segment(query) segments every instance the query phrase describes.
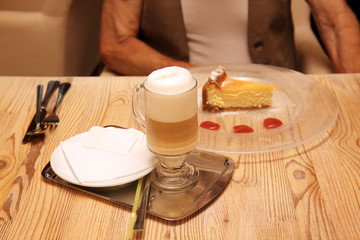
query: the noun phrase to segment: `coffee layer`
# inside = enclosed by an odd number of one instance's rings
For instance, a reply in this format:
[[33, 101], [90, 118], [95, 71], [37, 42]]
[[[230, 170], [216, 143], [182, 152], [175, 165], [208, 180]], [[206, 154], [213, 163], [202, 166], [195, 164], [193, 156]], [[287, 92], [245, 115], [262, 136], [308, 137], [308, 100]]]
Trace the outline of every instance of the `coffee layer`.
[[183, 154], [188, 152], [192, 150], [196, 147], [198, 134], [197, 127], [197, 115], [195, 115], [190, 118], [183, 121], [173, 122], [161, 122], [148, 118], [146, 120], [146, 128], [147, 144], [150, 150], [154, 152], [166, 155]]

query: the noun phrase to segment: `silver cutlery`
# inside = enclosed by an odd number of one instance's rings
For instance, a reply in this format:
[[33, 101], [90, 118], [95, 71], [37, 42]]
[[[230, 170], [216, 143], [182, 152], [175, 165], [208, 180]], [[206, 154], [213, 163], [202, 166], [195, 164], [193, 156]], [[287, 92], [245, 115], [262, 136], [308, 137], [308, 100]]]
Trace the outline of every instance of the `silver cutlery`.
[[37, 102], [36, 109], [35, 122], [36, 124], [35, 129], [32, 130], [27, 133], [27, 134], [31, 136], [35, 135], [39, 135], [43, 133], [45, 130], [45, 129], [41, 122], [41, 105], [43, 89], [43, 85], [38, 85], [37, 90]]
[[59, 119], [58, 115], [56, 114], [56, 110], [63, 97], [67, 92], [69, 89], [71, 85], [71, 84], [67, 82], [65, 83], [61, 83], [59, 87], [58, 96], [54, 107], [51, 114], [44, 118], [43, 120], [43, 124], [47, 126], [56, 126], [58, 125], [60, 120]]
[[[44, 97], [41, 103], [41, 109], [40, 118], [40, 122], [45, 117], [46, 113], [46, 112], [45, 108], [51, 96], [58, 86], [59, 86], [60, 82], [58, 81], [53, 80], [48, 82], [47, 89]], [[26, 133], [33, 131], [36, 127], [36, 123], [35, 119], [36, 115], [35, 114], [26, 132], [22, 141], [23, 145], [24, 144], [30, 141], [31, 137], [31, 136]]]

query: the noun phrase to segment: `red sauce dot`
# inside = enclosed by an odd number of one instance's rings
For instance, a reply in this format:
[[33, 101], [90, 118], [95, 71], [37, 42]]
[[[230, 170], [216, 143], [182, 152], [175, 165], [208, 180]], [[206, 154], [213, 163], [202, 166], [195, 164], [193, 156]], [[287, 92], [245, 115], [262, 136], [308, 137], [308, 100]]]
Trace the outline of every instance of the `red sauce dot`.
[[279, 127], [283, 124], [279, 119], [273, 118], [266, 118], [263, 123], [263, 126], [268, 129], [271, 129]]
[[210, 130], [216, 130], [220, 129], [220, 125], [216, 123], [209, 121], [205, 121], [201, 123], [200, 126], [200, 127]]
[[255, 131], [250, 127], [246, 125], [237, 125], [233, 127], [233, 132], [236, 133], [251, 133]]

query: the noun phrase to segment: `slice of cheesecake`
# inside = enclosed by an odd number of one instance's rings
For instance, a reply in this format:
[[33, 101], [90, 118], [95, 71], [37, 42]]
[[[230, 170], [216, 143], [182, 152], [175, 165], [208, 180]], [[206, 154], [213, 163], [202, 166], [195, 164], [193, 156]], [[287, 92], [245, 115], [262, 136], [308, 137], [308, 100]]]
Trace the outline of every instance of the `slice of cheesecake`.
[[271, 98], [273, 94], [272, 92], [277, 89], [274, 86], [248, 81], [239, 80], [228, 77], [228, 76], [223, 67], [220, 67], [211, 73], [209, 79], [204, 85], [202, 90], [203, 110], [208, 112], [227, 111], [234, 111], [244, 109], [264, 108], [271, 106], [272, 102]]

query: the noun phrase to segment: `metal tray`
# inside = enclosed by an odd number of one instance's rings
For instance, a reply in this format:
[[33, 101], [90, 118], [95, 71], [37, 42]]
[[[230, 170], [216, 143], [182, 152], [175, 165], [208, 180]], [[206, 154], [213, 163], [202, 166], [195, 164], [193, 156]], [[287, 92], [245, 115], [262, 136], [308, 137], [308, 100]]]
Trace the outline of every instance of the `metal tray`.
[[[199, 180], [196, 186], [190, 190], [165, 192], [151, 185], [147, 211], [148, 214], [167, 220], [174, 221], [182, 219], [194, 213], [212, 201], [227, 185], [231, 177], [234, 167], [234, 161], [228, 157], [213, 153], [198, 150], [194, 150], [185, 160], [194, 165], [199, 171]], [[124, 185], [113, 187], [86, 187], [75, 185], [64, 180], [57, 176], [55, 172], [53, 171], [49, 162], [42, 171], [42, 176], [46, 179], [99, 197], [122, 205], [131, 208], [134, 200], [137, 185], [137, 181]]]

